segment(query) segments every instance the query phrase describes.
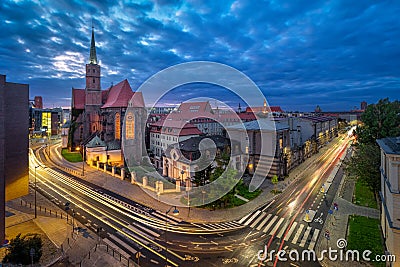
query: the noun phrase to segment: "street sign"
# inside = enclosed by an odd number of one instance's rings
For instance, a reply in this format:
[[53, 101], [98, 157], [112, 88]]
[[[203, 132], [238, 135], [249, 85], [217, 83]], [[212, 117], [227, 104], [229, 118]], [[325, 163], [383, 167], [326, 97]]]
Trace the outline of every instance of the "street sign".
[[333, 212], [331, 209], [329, 210], [328, 211], [329, 214], [333, 214]]
[[309, 213], [309, 210], [307, 208], [306, 213]]
[[139, 259], [141, 256], [141, 252], [136, 252], [135, 255], [136, 259]]

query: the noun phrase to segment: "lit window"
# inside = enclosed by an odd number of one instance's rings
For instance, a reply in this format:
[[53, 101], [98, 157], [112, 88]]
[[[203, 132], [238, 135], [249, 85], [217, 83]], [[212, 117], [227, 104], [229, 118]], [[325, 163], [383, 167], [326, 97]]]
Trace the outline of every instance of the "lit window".
[[135, 137], [135, 132], [134, 134], [135, 128], [134, 122], [135, 124], [134, 116], [132, 112], [128, 112], [126, 116], [127, 116], [126, 119], [126, 138], [129, 139], [134, 139]]
[[116, 113], [115, 118], [115, 139], [120, 140], [120, 114], [118, 113]]

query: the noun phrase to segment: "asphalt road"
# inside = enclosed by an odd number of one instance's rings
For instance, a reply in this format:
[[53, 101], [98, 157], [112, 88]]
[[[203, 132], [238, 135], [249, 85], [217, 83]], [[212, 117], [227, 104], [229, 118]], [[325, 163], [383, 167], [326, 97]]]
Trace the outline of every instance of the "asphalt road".
[[[257, 258], [258, 252], [266, 247], [269, 252], [280, 250], [288, 252], [294, 249], [301, 253], [304, 249], [314, 249], [318, 236], [322, 234], [323, 225], [330, 209], [332, 209], [332, 200], [340, 182], [342, 171], [338, 166], [339, 158], [346, 150], [347, 139], [333, 141], [332, 148], [324, 153], [308, 168], [280, 195], [260, 209], [251, 212], [245, 217], [237, 221], [215, 224], [191, 224], [144, 206], [82, 180], [67, 174], [55, 166], [45, 169], [37, 168], [38, 188], [45, 195], [63, 207], [67, 202], [71, 203], [68, 212], [75, 211], [75, 218], [83, 223], [90, 229], [95, 230], [101, 227], [100, 238], [105, 242], [110, 242], [122, 249], [126, 256], [134, 258], [136, 252], [141, 251], [141, 266], [164, 266], [167, 261], [169, 266], [274, 266], [312, 266], [319, 266], [318, 262], [309, 261], [305, 262], [299, 261], [276, 262], [274, 257], [261, 262]], [[31, 155], [31, 174], [36, 166], [41, 163], [37, 159], [43, 159], [43, 147], [36, 150], [36, 156]], [[316, 215], [310, 223], [305, 222], [306, 210], [316, 211]], [[332, 181], [328, 191], [322, 193], [322, 186], [327, 180]], [[313, 222], [317, 217], [319, 222]]]

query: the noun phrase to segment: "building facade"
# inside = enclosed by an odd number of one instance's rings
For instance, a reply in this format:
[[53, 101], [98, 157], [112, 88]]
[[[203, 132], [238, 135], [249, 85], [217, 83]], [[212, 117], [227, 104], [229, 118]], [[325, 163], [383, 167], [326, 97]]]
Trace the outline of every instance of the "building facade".
[[[115, 85], [110, 86], [107, 90], [101, 90], [101, 69], [97, 59], [94, 35], [94, 30], [92, 30], [90, 53], [89, 61], [86, 65], [86, 85], [85, 89], [72, 88], [72, 96], [71, 119], [68, 138], [68, 146], [72, 151], [79, 147], [85, 147], [96, 136], [105, 143], [105, 154], [120, 154], [112, 162], [113, 165], [124, 165], [124, 160], [122, 146], [122, 140], [123, 126], [130, 101], [135, 98], [132, 103], [132, 108], [143, 109], [143, 114], [146, 114], [143, 96], [141, 92], [133, 92], [129, 83], [126, 79]], [[102, 159], [107, 158], [107, 155], [91, 155], [91, 159]], [[136, 132], [143, 129], [135, 128]], [[106, 164], [109, 162], [100, 162]]]
[[[381, 165], [380, 169], [381, 173], [381, 189], [380, 193], [381, 203], [381, 227], [386, 246], [387, 253], [396, 256], [396, 259], [400, 258], [400, 181], [400, 137], [391, 137], [377, 140], [378, 145], [380, 146], [381, 154]], [[398, 261], [393, 263], [393, 266], [400, 266]]]
[[0, 75], [0, 243], [5, 239], [5, 202], [28, 194], [29, 176], [28, 152], [29, 104], [29, 85], [7, 82], [5, 75]]

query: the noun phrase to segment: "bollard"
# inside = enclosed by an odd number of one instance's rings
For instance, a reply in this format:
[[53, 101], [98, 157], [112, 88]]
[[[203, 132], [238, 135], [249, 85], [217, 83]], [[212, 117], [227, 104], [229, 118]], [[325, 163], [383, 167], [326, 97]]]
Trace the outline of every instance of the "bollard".
[[41, 211], [41, 206], [39, 206], [39, 211]]
[[49, 210], [50, 212], [50, 216], [51, 214], [51, 210]]
[[22, 200], [20, 200], [21, 205], [22, 207]]
[[62, 213], [60, 213], [61, 219], [63, 218]]
[[31, 208], [31, 203], [29, 203], [29, 207]]
[[46, 208], [45, 206], [44, 211], [46, 214]]
[[57, 216], [57, 210], [56, 212], [56, 218]]
[[88, 259], [90, 259], [90, 250], [88, 254]]

